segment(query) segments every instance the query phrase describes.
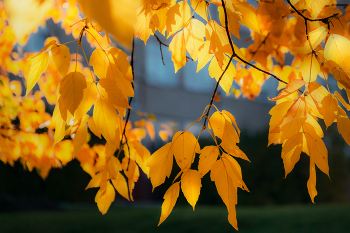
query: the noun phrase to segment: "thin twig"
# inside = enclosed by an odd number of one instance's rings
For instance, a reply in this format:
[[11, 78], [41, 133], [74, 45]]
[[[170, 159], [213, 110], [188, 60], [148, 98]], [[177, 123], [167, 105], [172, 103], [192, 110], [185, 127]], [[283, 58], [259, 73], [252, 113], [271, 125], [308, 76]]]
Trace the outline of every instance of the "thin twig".
[[[125, 122], [123, 131], [120, 143], [119, 148], [121, 148], [124, 136], [127, 142], [126, 133], [126, 127], [129, 120], [131, 109], [129, 108], [127, 112], [126, 122], [125, 120]], [[134, 80], [134, 56], [135, 40], [133, 36], [132, 47], [131, 59], [130, 63], [132, 70], [133, 82]], [[130, 107], [133, 97], [130, 97], [129, 100], [129, 105]], [[134, 84], [132, 81], [132, 87], [134, 91]], [[130, 152], [130, 149], [129, 150]]]

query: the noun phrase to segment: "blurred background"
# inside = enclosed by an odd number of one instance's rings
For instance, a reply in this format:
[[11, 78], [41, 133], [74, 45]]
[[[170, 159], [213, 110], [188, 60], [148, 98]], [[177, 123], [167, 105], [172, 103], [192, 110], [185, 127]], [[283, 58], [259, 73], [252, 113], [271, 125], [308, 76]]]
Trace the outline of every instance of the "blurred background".
[[[82, 170], [78, 161], [74, 160], [60, 169], [52, 169], [45, 181], [35, 172], [25, 171], [18, 161], [13, 167], [0, 163], [0, 232], [116, 232], [233, 232], [234, 230], [227, 220], [227, 210], [208, 174], [202, 180], [202, 190], [194, 213], [181, 193], [173, 211], [165, 222], [157, 228], [164, 194], [180, 169], [174, 167], [171, 178], [152, 192], [152, 185], [145, 175], [141, 174], [134, 190], [134, 202], [129, 202], [117, 194], [115, 201], [106, 215], [102, 216], [94, 202], [97, 189], [84, 190], [90, 180], [90, 176]], [[268, 141], [269, 111], [274, 105], [267, 98], [277, 96], [277, 81], [269, 78], [263, 86], [260, 95], [253, 101], [242, 96], [235, 98], [236, 84], [232, 88], [232, 95], [227, 96], [220, 88], [219, 97], [214, 103], [220, 110], [225, 109], [233, 114], [241, 131], [239, 147], [245, 152], [251, 162], [238, 159], [242, 168], [243, 178], [251, 193], [238, 190], [237, 220], [241, 232], [347, 232], [350, 227], [350, 148], [339, 134], [334, 124], [326, 130], [324, 124], [325, 137], [323, 138], [329, 152], [330, 179], [317, 169], [317, 194], [314, 205], [310, 199], [306, 184], [309, 177], [309, 157], [304, 153], [293, 170], [286, 178], [281, 157], [281, 145], [273, 145], [267, 147]], [[151, 116], [157, 132], [161, 123], [170, 125], [177, 130], [183, 130], [201, 115], [205, 107], [209, 103], [216, 81], [210, 78], [207, 66], [196, 74], [196, 62], [190, 61], [175, 74], [170, 52], [167, 47], [162, 48], [165, 66], [163, 63], [158, 41], [152, 36], [147, 42], [147, 46], [139, 39], [135, 39], [135, 97], [132, 103], [131, 122], [140, 119], [140, 115]], [[61, 43], [75, 40], [72, 35], [66, 35], [60, 25], [48, 20], [45, 27], [39, 28], [38, 32], [31, 35], [27, 45], [21, 49], [25, 52], [36, 52], [42, 48], [47, 37], [56, 36]], [[142, 141], [152, 153], [165, 143], [157, 136], [153, 142], [149, 137]], [[250, 35], [248, 30], [242, 29], [241, 39], [234, 42], [239, 47], [248, 47]], [[200, 140], [201, 148], [214, 143], [209, 135], [203, 134]], [[83, 38], [83, 46], [88, 57], [93, 51]], [[198, 133], [202, 125], [198, 123], [189, 130], [193, 133]], [[92, 134], [90, 146], [102, 142]], [[52, 113], [54, 106], [47, 104], [46, 109]], [[158, 35], [163, 42], [170, 44], [163, 36]], [[287, 53], [286, 63], [292, 62]], [[73, 52], [75, 45], [67, 44]], [[23, 81], [21, 77], [9, 77]], [[338, 85], [330, 81], [328, 85]]]

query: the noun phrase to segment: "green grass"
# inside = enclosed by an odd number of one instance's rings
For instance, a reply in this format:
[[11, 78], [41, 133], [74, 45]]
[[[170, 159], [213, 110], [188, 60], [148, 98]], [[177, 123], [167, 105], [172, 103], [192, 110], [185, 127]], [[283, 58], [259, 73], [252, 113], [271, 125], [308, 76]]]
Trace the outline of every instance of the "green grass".
[[[168, 233], [177, 232], [201, 232], [235, 232], [234, 228], [227, 222], [227, 210], [223, 207], [198, 206], [194, 212], [189, 206], [176, 206], [166, 221], [157, 227], [160, 215], [160, 207], [112, 207], [105, 216], [102, 216], [97, 209], [91, 208], [76, 210], [69, 209], [55, 212], [30, 212], [4, 213], [0, 214], [0, 233], [29, 233], [33, 232], [38, 233], [88, 233], [92, 232], [97, 233], [107, 233], [111, 232], [116, 233], [153, 232], [151, 233], [164, 232]], [[350, 205], [315, 205], [293, 206], [263, 207], [238, 207], [237, 212], [238, 226], [241, 233], [259, 232], [260, 233], [269, 232], [290, 233], [288, 232], [306, 233], [315, 232], [319, 233], [326, 232], [324, 233], [350, 232]]]

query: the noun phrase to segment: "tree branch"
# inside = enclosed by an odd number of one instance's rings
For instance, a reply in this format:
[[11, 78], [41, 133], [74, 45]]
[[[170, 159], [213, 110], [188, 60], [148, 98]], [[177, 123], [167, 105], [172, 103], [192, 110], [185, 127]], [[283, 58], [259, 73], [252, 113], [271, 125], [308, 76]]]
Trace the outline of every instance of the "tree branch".
[[[127, 143], [126, 132], [126, 127], [129, 120], [130, 115], [131, 111], [130, 107], [127, 112], [126, 122], [125, 120], [125, 122], [123, 131], [120, 143], [119, 148], [121, 148], [124, 136]], [[133, 82], [134, 80], [134, 55], [135, 43], [135, 39], [133, 36], [132, 45], [131, 59], [130, 63], [132, 70]], [[129, 106], [130, 106], [133, 99], [133, 97], [130, 97], [129, 100]], [[132, 87], [134, 91], [134, 84], [132, 81]], [[129, 150], [130, 152], [130, 149]]]
[[221, 0], [223, 9], [224, 9], [225, 23], [225, 27], [226, 31], [229, 41], [232, 51], [234, 56], [239, 59], [239, 60], [247, 65], [249, 65], [258, 70], [264, 73], [273, 77], [277, 80], [283, 83], [288, 84], [288, 83], [282, 80], [275, 75], [256, 66], [246, 61], [237, 55], [234, 50], [233, 44], [231, 39], [230, 34], [228, 27], [228, 20], [227, 13], [225, 5], [224, 0]]

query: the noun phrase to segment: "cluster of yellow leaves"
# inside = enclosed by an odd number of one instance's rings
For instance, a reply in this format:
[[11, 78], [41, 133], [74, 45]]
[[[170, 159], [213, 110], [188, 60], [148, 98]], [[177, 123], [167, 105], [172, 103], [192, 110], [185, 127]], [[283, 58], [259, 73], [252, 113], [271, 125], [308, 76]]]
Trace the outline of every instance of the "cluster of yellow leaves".
[[[86, 188], [99, 187], [95, 200], [101, 213], [105, 214], [115, 197], [115, 190], [128, 200], [133, 200], [132, 192], [140, 174], [140, 169], [149, 177], [154, 188], [162, 184], [171, 173], [174, 158], [181, 171], [165, 194], [159, 225], [165, 220], [173, 209], [181, 189], [190, 205], [194, 208], [200, 195], [201, 179], [208, 172], [228, 210], [228, 221], [238, 230], [236, 217], [237, 187], [248, 190], [242, 179], [241, 168], [233, 156], [248, 160], [246, 155], [238, 147], [240, 132], [232, 115], [225, 110], [215, 112], [209, 119], [210, 104], [207, 114], [202, 115], [206, 123], [202, 130], [208, 130], [216, 145], [205, 147], [201, 149], [195, 136], [186, 130], [177, 132], [169, 143], [159, 149], [153, 155], [140, 143], [147, 133], [151, 139], [155, 140], [155, 129], [151, 122], [144, 120], [135, 122], [136, 129], [124, 121], [129, 104], [129, 98], [134, 96], [132, 68], [125, 52], [111, 45], [109, 34], [128, 49], [134, 35], [146, 43], [150, 36], [158, 32], [171, 41], [169, 45], [176, 72], [183, 67], [190, 57], [197, 65], [197, 72], [208, 64], [209, 75], [217, 80], [224, 91], [229, 95], [234, 80], [239, 86], [244, 96], [253, 99], [260, 94], [261, 88], [271, 71], [279, 81], [278, 91], [283, 89], [277, 97], [270, 99], [278, 104], [270, 110], [271, 117], [269, 135], [269, 144], [282, 144], [282, 156], [286, 175], [291, 171], [303, 152], [310, 156], [310, 177], [307, 185], [312, 202], [317, 194], [315, 165], [323, 172], [329, 176], [327, 149], [322, 139], [324, 135], [317, 119], [323, 119], [327, 127], [336, 121], [339, 132], [350, 145], [350, 119], [338, 102], [349, 112], [350, 106], [339, 92], [324, 87], [317, 82], [318, 75], [328, 81], [328, 74], [332, 74], [339, 86], [350, 97], [350, 39], [349, 35], [350, 7], [346, 7], [344, 15], [336, 6], [337, 0], [287, 0], [289, 5], [282, 0], [261, 1], [256, 8], [242, 0], [139, 0], [135, 1], [115, 0], [94, 1], [90, 0], [4, 0], [0, 5], [0, 70], [25, 76], [27, 97], [21, 97], [22, 91], [20, 82], [0, 76], [0, 160], [12, 164], [18, 160], [29, 170], [36, 168], [44, 179], [50, 169], [64, 165], [74, 157], [80, 161], [82, 168], [93, 177]], [[38, 54], [23, 54], [20, 49], [12, 51], [16, 44], [24, 45], [30, 34], [51, 17], [56, 24], [60, 22], [66, 33], [74, 36], [82, 49], [81, 39], [84, 35], [92, 47], [96, 47], [89, 59], [85, 57], [90, 68], [82, 67], [80, 54], [71, 55], [69, 48], [54, 38], [48, 38], [43, 49]], [[238, 48], [231, 40], [231, 34], [240, 40], [241, 25], [250, 28], [253, 43], [246, 48]], [[106, 139], [106, 144], [90, 147], [87, 143], [89, 139], [88, 129], [98, 137]], [[172, 129], [166, 125], [162, 125], [159, 135], [165, 142], [172, 134]], [[42, 97], [46, 98], [49, 104], [57, 104], [52, 117], [46, 113]], [[285, 56], [289, 52], [295, 58], [290, 66], [285, 65]], [[212, 19], [210, 9], [218, 10], [219, 21]], [[29, 97], [37, 82], [41, 91]], [[200, 157], [197, 169], [192, 165], [196, 155]], [[232, 55], [238, 62], [236, 66], [229, 60]], [[92, 117], [86, 114], [94, 106]], [[80, 12], [87, 18], [80, 19]], [[247, 69], [247, 62], [254, 65]], [[48, 131], [38, 135], [41, 129]]]
[[[4, 77], [0, 77], [0, 161], [13, 165], [15, 161], [20, 160], [24, 168], [31, 171], [35, 168], [42, 178], [46, 178], [51, 168], [61, 167], [69, 162], [73, 157], [73, 149], [71, 141], [66, 140], [54, 146], [53, 132], [54, 126], [50, 121], [51, 117], [45, 110], [45, 106], [44, 102], [41, 98], [39, 91], [34, 96], [28, 97], [21, 97], [22, 91], [21, 83], [18, 81], [13, 81], [9, 82], [8, 78]], [[39, 135], [36, 131], [47, 127], [48, 133]], [[21, 124], [14, 124], [13, 121], [17, 121]]]
[[[235, 207], [237, 203], [237, 187], [249, 191], [242, 179], [242, 174], [241, 169], [238, 163], [232, 156], [239, 157], [249, 161], [247, 157], [239, 148], [236, 144], [239, 142], [239, 130], [236, 124], [235, 119], [230, 113], [224, 110], [223, 112], [215, 112], [208, 121], [208, 125], [215, 141], [219, 138], [221, 143], [214, 146], [206, 146], [201, 149], [195, 136], [191, 133], [187, 131], [179, 131], [173, 137], [172, 142], [168, 143], [156, 151], [149, 159], [147, 165], [150, 169], [149, 174], [153, 188], [154, 188], [164, 183], [166, 177], [170, 177], [173, 166], [173, 158], [182, 171], [175, 178], [173, 183], [164, 195], [164, 199], [159, 225], [168, 217], [176, 203], [179, 193], [181, 183], [181, 189], [188, 202], [194, 209], [200, 195], [201, 183], [201, 178], [210, 171], [211, 180], [214, 181], [218, 192], [227, 207], [229, 213], [228, 220], [233, 227], [238, 230]], [[199, 153], [198, 169], [192, 168], [195, 157]], [[175, 182], [179, 177], [181, 181]]]

